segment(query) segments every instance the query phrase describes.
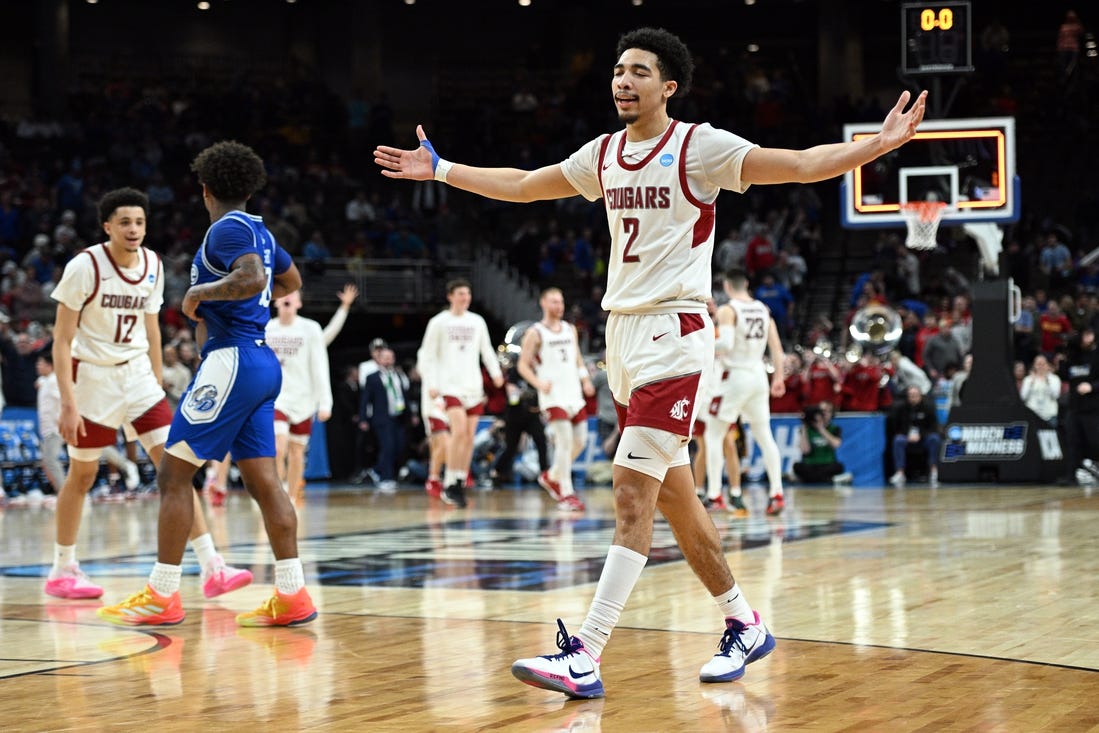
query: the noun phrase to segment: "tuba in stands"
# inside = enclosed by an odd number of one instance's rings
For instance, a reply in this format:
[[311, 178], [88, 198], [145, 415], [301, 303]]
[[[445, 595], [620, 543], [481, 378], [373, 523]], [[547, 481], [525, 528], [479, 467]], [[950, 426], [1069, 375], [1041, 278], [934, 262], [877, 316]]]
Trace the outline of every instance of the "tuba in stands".
[[871, 304], [857, 311], [853, 317], [849, 329], [851, 344], [847, 353], [848, 361], [857, 362], [863, 353], [871, 353], [883, 359], [898, 344], [903, 331], [902, 317], [896, 310], [881, 304]]

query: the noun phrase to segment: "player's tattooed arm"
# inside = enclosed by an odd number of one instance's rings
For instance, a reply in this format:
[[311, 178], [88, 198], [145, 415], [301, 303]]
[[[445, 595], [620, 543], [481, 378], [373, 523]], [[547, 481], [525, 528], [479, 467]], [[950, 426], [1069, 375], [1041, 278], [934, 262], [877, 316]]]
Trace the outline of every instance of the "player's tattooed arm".
[[183, 299], [182, 310], [190, 319], [199, 320], [197, 309], [201, 302], [212, 300], [235, 301], [248, 299], [264, 291], [267, 286], [267, 274], [259, 255], [250, 253], [240, 257], [234, 262], [228, 275], [212, 282], [195, 285], [188, 289]]

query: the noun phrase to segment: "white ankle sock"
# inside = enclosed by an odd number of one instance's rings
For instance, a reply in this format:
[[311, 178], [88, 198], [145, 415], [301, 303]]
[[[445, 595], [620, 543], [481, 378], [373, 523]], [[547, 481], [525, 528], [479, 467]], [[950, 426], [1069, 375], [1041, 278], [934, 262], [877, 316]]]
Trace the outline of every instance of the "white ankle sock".
[[300, 558], [288, 558], [275, 561], [275, 578], [277, 590], [284, 594], [295, 594], [305, 586], [304, 571]]
[[207, 533], [189, 541], [197, 557], [200, 568], [205, 570], [210, 561], [216, 557], [217, 553], [211, 535]]
[[182, 571], [182, 567], [178, 565], [170, 565], [158, 562], [154, 566], [149, 578], [148, 584], [156, 593], [162, 596], [169, 596], [179, 590]]
[[725, 593], [715, 596], [714, 599], [725, 618], [734, 617], [747, 624], [751, 624], [755, 622], [754, 612], [746, 600], [738, 584], [734, 583], [733, 587]]
[[76, 563], [75, 545], [64, 546], [66, 545], [55, 544], [55, 553], [53, 566], [49, 577], [53, 578], [65, 568]]

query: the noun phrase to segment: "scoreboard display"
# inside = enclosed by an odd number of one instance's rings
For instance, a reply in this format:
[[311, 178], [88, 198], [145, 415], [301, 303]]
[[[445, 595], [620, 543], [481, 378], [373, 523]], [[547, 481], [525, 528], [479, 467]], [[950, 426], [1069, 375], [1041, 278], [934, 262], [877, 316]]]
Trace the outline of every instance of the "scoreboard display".
[[902, 5], [902, 72], [907, 75], [952, 74], [973, 72], [972, 57], [972, 30], [970, 1], [931, 3], [906, 3]]

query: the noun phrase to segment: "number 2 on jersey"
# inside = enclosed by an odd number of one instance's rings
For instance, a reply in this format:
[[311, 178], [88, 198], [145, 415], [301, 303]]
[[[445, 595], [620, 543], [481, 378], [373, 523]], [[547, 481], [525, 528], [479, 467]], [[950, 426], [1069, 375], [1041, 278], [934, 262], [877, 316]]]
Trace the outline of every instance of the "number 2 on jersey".
[[640, 228], [640, 220], [634, 217], [624, 217], [622, 220], [624, 232], [628, 237], [627, 241], [623, 249], [622, 260], [624, 263], [639, 262], [640, 258], [635, 254], [630, 254], [630, 250], [638, 237]]

